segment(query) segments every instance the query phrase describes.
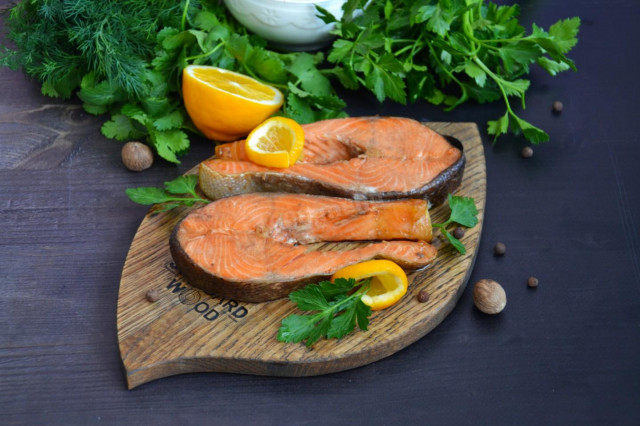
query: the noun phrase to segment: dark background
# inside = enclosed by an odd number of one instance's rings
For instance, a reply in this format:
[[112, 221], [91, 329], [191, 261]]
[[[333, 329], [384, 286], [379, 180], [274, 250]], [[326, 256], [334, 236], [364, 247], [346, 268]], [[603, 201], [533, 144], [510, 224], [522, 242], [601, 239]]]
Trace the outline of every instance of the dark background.
[[[523, 22], [528, 29], [533, 21], [545, 29], [562, 17], [581, 16], [580, 42], [570, 54], [580, 70], [552, 78], [539, 68], [533, 69], [524, 118], [546, 130], [552, 140], [535, 148], [533, 158], [521, 159], [522, 138], [504, 135], [494, 146], [484, 130], [486, 121], [503, 115], [503, 106], [469, 104], [447, 113], [425, 103], [404, 107], [393, 104], [380, 105], [366, 93], [347, 93], [350, 115], [396, 115], [435, 121], [473, 121], [480, 124], [485, 144], [488, 180], [486, 213], [480, 251], [467, 289], [453, 312], [435, 330], [416, 343], [386, 359], [350, 371], [312, 378], [282, 378], [210, 373], [168, 377], [127, 391], [116, 339], [116, 305], [120, 275], [131, 240], [148, 208], [131, 203], [123, 192], [130, 186], [158, 186], [186, 171], [213, 152], [211, 142], [198, 141], [179, 167], [160, 162], [139, 175], [125, 170], [119, 158], [120, 143], [103, 138], [98, 130], [104, 118], [86, 115], [76, 102], [63, 102], [40, 95], [40, 86], [20, 73], [0, 68], [0, 397], [0, 424], [387, 424], [640, 424], [640, 197], [639, 76], [640, 3], [636, 1], [521, 1]], [[506, 310], [497, 316], [484, 316], [473, 307], [471, 284], [484, 277], [500, 281], [509, 296]], [[507, 255], [497, 258], [491, 250], [498, 240], [507, 244]], [[565, 110], [558, 116], [550, 112], [554, 100], [562, 100]], [[541, 280], [538, 289], [527, 288], [526, 281], [531, 274]]]

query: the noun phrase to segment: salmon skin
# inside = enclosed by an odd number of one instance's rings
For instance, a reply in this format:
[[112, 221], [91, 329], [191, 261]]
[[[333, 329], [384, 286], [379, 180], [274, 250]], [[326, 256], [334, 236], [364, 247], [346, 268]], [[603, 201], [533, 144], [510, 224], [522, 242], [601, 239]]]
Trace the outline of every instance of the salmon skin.
[[[174, 228], [170, 240], [171, 254], [178, 268], [189, 283], [209, 293], [225, 298], [249, 302], [261, 302], [281, 298], [308, 283], [327, 278], [343, 267], [374, 258], [384, 258], [394, 261], [404, 268], [414, 269], [428, 265], [436, 257], [437, 251], [430, 243], [432, 230], [426, 200], [409, 199], [394, 201], [361, 201], [301, 194], [253, 193], [220, 199], [190, 213]], [[307, 244], [336, 241], [364, 241], [368, 242], [343, 251], [320, 251]]]
[[286, 169], [271, 168], [258, 165], [249, 161], [245, 153], [245, 140], [219, 145], [216, 149], [216, 157], [201, 163], [199, 168], [201, 188], [206, 195], [213, 199], [250, 192], [284, 192], [334, 196], [362, 200], [387, 200], [405, 198], [425, 198], [435, 206], [441, 203], [460, 185], [465, 163], [465, 159], [461, 143], [453, 138], [442, 136], [421, 123], [412, 119], [395, 117], [354, 117], [350, 118], [326, 120], [304, 125], [305, 139], [302, 160]]

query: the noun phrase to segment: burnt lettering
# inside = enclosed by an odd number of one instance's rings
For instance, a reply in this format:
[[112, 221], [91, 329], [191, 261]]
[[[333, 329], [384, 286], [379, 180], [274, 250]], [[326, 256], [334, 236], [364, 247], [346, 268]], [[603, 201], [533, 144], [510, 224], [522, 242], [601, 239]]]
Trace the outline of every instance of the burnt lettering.
[[172, 290], [173, 293], [177, 293], [182, 291], [186, 289], [188, 287], [183, 287], [181, 281], [176, 278], [175, 278], [168, 284], [167, 289]]
[[203, 313], [209, 310], [209, 304], [205, 302], [200, 302], [194, 306], [194, 310], [199, 313]]
[[233, 308], [238, 307], [238, 302], [234, 300], [229, 300], [223, 304], [223, 308], [226, 307], [228, 307], [228, 311], [231, 313], [233, 309]]

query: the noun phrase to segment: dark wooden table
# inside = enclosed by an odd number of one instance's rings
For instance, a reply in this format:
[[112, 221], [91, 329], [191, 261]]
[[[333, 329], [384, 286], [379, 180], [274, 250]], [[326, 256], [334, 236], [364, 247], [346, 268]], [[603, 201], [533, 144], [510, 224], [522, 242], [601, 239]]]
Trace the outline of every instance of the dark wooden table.
[[[540, 1], [521, 1], [523, 21], [547, 27], [558, 19], [576, 15], [583, 19], [579, 43], [571, 55], [580, 70], [553, 78], [534, 68], [524, 116], [548, 131], [552, 139], [526, 160], [519, 155], [526, 141], [517, 137], [503, 137], [494, 146], [484, 131], [488, 180], [488, 199], [481, 248], [470, 282], [456, 309], [439, 327], [418, 342], [388, 358], [360, 368], [327, 376], [293, 379], [227, 374], [193, 374], [165, 378], [128, 391], [118, 350], [115, 323], [119, 279], [127, 251], [137, 227], [147, 209], [129, 201], [123, 191], [133, 186], [156, 186], [186, 171], [212, 153], [213, 144], [200, 139], [179, 167], [160, 162], [141, 174], [129, 172], [120, 164], [120, 143], [103, 138], [98, 130], [104, 118], [86, 115], [76, 101], [65, 102], [41, 96], [39, 86], [21, 73], [0, 68], [0, 345], [0, 424], [484, 424], [640, 424], [640, 140], [636, 126], [640, 123], [639, 78], [640, 4], [636, 1]], [[401, 108], [393, 104], [379, 105], [367, 94], [350, 93], [348, 111], [353, 115], [387, 114], [437, 121], [474, 121], [481, 124], [502, 114], [502, 105], [466, 105], [449, 114], [424, 103]], [[501, 281], [508, 295], [507, 309], [498, 316], [486, 316], [474, 309], [470, 286], [482, 277]], [[496, 258], [491, 250], [498, 240], [506, 244], [507, 255]], [[565, 104], [561, 115], [552, 115], [550, 105], [557, 99]], [[526, 286], [528, 276], [538, 276], [541, 285], [535, 290]]]

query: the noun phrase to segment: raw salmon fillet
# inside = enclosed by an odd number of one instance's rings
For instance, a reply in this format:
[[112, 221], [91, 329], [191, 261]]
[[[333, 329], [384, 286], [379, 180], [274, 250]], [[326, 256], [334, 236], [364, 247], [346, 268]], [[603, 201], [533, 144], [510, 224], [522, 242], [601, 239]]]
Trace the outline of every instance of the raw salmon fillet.
[[[386, 258], [394, 261], [404, 268], [415, 269], [429, 264], [436, 256], [437, 250], [426, 241], [431, 241], [431, 225], [426, 200], [363, 201], [299, 194], [265, 194], [254, 193], [220, 199], [187, 215], [175, 228], [170, 239], [171, 254], [177, 266], [189, 283], [210, 293], [226, 298], [251, 302], [261, 302], [280, 298], [312, 281], [326, 278], [344, 266], [375, 258]], [[321, 251], [307, 244], [336, 241], [369, 241], [346, 251]]]
[[442, 136], [421, 123], [411, 119], [395, 117], [355, 117], [350, 118], [326, 120], [304, 125], [305, 137], [303, 160], [286, 169], [271, 168], [258, 165], [248, 160], [244, 148], [245, 140], [219, 145], [216, 149], [216, 157], [200, 164], [200, 185], [204, 193], [213, 199], [249, 192], [285, 192], [335, 196], [356, 199], [383, 200], [405, 198], [424, 198], [435, 204], [439, 204], [460, 185], [465, 161], [461, 144]]

